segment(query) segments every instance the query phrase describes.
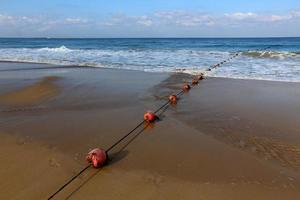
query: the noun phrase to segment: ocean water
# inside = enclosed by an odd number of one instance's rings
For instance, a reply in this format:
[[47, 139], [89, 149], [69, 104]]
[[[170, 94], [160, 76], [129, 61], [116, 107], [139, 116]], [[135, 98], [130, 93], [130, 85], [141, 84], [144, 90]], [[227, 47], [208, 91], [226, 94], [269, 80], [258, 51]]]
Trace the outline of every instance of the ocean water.
[[[98, 67], [138, 70], [149, 72], [174, 72], [181, 71], [194, 74], [204, 71], [209, 66], [228, 58], [236, 52], [242, 52], [241, 56], [234, 59], [215, 70], [209, 72], [208, 76], [250, 79], [272, 80], [279, 81], [300, 82], [300, 38], [229, 38], [223, 39], [219, 38], [175, 39], [55, 39], [45, 38], [33, 39], [11, 38], [0, 38], [0, 61], [11, 61], [41, 63], [46, 63], [60, 65], [74, 65]], [[271, 47], [265, 51], [259, 50], [267, 47]]]

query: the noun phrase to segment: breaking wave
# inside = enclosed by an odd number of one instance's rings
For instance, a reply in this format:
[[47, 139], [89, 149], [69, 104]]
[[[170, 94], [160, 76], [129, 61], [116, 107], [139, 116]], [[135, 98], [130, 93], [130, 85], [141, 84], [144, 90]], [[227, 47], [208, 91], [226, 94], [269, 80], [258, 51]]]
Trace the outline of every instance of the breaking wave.
[[[236, 51], [222, 50], [216, 50], [171, 48], [167, 49], [159, 48], [93, 48], [89, 49], [71, 48], [64, 46], [56, 46], [58, 47], [30, 48], [0, 48], [0, 61], [26, 62], [33, 63], [41, 63], [59, 65], [72, 65], [109, 68], [121, 69], [138, 70], [148, 72], [180, 72], [192, 74], [196, 74], [203, 71], [209, 66], [229, 58]], [[235, 60], [226, 64], [217, 70], [209, 72], [208, 76], [252, 79], [286, 81], [295, 81], [300, 82], [300, 52], [276, 51], [244, 51], [241, 57], [235, 58]]]
[[43, 48], [38, 49], [36, 50], [43, 52], [41, 51], [56, 52], [61, 52], [63, 53], [68, 52], [72, 52], [72, 50], [64, 46], [61, 46], [57, 48], [47, 48], [49, 47]]
[[258, 58], [273, 58], [282, 59], [287, 58], [300, 57], [300, 52], [296, 52], [278, 51], [248, 51], [243, 53], [244, 56], [248, 56]]

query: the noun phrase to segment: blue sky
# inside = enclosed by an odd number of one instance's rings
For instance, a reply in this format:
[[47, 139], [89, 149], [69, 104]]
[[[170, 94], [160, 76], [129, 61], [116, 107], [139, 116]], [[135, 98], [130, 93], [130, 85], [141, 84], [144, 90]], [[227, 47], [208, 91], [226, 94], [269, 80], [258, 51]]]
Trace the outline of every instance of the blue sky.
[[112, 0], [110, 1], [98, 0], [0, 0], [0, 37], [252, 37], [283, 36], [300, 36], [300, 0], [246, 0], [203, 1], [197, 0]]

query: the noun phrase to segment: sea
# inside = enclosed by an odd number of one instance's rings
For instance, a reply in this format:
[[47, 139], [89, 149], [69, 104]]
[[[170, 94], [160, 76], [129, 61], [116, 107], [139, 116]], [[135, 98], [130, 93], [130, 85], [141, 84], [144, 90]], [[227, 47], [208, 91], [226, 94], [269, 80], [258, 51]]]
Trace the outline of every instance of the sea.
[[240, 56], [233, 59], [215, 70], [210, 71], [207, 75], [213, 77], [221, 77], [241, 79], [251, 79], [296, 82], [300, 82], [300, 38], [129, 38], [113, 38], [107, 39], [91, 38], [87, 39], [80, 38], [76, 39], [34, 38], [0, 38], [0, 61], [20, 62], [31, 63], [43, 63], [64, 66], [73, 65], [91, 67], [136, 70], [144, 71], [149, 73], [162, 72], [180, 72], [193, 74], [197, 74], [204, 71], [210, 66], [220, 62], [229, 58], [236, 53], [241, 52]]

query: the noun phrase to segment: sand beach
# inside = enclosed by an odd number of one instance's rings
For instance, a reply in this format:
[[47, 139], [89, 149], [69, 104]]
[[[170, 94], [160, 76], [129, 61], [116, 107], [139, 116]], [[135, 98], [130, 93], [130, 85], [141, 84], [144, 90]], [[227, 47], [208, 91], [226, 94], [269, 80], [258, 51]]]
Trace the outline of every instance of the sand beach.
[[[159, 115], [160, 120], [143, 132], [131, 136], [110, 153], [110, 162], [101, 169], [89, 169], [53, 199], [173, 199], [237, 200], [244, 199], [292, 199], [298, 199], [300, 195], [300, 98], [299, 83], [207, 77], [180, 98], [177, 105], [171, 105]], [[66, 67], [53, 65], [28, 63], [0, 62], [0, 178], [0, 199], [46, 199], [69, 179], [86, 165], [85, 156], [93, 148], [100, 147], [105, 149], [141, 121], [146, 110], [154, 110], [164, 103], [170, 94], [178, 92], [183, 84], [191, 81], [192, 75], [177, 73], [148, 73], [140, 71], [70, 66]]]

